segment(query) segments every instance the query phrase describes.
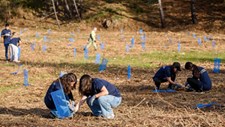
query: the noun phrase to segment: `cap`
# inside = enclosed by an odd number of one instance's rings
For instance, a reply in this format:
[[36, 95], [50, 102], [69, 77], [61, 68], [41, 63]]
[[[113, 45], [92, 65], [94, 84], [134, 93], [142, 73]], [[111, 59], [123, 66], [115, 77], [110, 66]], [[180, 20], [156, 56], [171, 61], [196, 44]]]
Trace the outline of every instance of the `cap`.
[[174, 68], [177, 68], [178, 71], [181, 71], [181, 66], [179, 62], [174, 62], [173, 65]]

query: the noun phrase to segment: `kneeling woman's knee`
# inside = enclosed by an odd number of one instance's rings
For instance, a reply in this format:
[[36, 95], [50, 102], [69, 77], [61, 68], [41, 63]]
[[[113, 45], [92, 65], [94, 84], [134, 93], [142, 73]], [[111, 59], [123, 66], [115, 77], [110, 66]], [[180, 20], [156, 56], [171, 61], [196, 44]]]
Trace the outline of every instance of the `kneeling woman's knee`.
[[105, 103], [107, 101], [107, 97], [106, 96], [102, 96], [98, 98], [99, 103]]

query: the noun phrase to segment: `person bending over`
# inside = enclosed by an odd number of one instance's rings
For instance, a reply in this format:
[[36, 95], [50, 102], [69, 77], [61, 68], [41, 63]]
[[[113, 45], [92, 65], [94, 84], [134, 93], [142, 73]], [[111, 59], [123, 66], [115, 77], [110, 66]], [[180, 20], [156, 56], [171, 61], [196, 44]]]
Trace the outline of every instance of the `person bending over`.
[[187, 89], [187, 91], [193, 91], [193, 89], [198, 92], [211, 90], [212, 86], [212, 83], [207, 71], [202, 67], [197, 66], [194, 64], [190, 62], [186, 62], [185, 67], [185, 69], [192, 71], [193, 78], [192, 76], [192, 78], [188, 78], [187, 81], [186, 85]]
[[[74, 105], [75, 105], [74, 98], [72, 92], [72, 90], [76, 88], [77, 79], [76, 75], [72, 73], [67, 73], [69, 74], [65, 74], [61, 77], [54, 81], [53, 82], [49, 87], [45, 96], [44, 101], [44, 102], [47, 107], [47, 108], [51, 110], [51, 112], [50, 112], [53, 117], [57, 117], [57, 116], [55, 112], [56, 112], [56, 107], [53, 101], [53, 99], [51, 95], [52, 92], [59, 90], [62, 88], [63, 88], [63, 90], [65, 94], [66, 100], [63, 100], [69, 103], [69, 106], [72, 113], [76, 112], [75, 111], [75, 109], [73, 109]], [[61, 83], [62, 87], [60, 86]]]
[[97, 78], [92, 78], [91, 76], [87, 75], [83, 75], [80, 80], [79, 91], [79, 93], [83, 96], [81, 100], [77, 105], [76, 110], [78, 110], [81, 105], [86, 101], [94, 116], [101, 116], [108, 119], [113, 119], [115, 116], [113, 111], [113, 107], [114, 108], [118, 107], [121, 103], [122, 100], [121, 95], [118, 89], [112, 84], [105, 80]]
[[177, 89], [182, 87], [175, 82], [176, 77], [176, 73], [177, 75], [178, 71], [181, 71], [181, 68], [180, 63], [176, 62], [174, 62], [173, 65], [168, 66], [164, 66], [162, 67], [158, 70], [153, 78], [153, 80], [156, 86], [156, 89], [160, 89], [160, 87], [161, 83], [168, 82], [169, 82], [168, 89]]

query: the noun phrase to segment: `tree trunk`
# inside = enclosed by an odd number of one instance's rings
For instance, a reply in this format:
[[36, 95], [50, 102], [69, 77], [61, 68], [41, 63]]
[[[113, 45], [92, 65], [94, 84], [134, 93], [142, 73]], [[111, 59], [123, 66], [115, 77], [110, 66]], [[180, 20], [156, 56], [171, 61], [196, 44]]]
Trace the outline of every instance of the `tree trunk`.
[[196, 0], [191, 0], [191, 13], [192, 23], [195, 24], [197, 23], [197, 19], [196, 12], [195, 4]]
[[165, 19], [162, 5], [161, 0], [158, 0], [160, 13], [161, 27], [164, 28], [165, 26]]
[[76, 11], [79, 18], [80, 21], [81, 19], [81, 18], [78, 10], [76, 1], [74, 0], [73, 0], [75, 8]]
[[72, 15], [68, 4], [67, 0], [64, 0], [66, 8], [69, 14], [69, 15], [71, 19]]
[[80, 18], [82, 19], [83, 7], [82, 5], [83, 1], [84, 0], [79, 0], [79, 5], [80, 3], [79, 8], [80, 6], [80, 12], [79, 10], [80, 14]]
[[55, 6], [55, 4], [54, 0], [52, 0], [53, 8], [57, 22], [59, 28], [60, 28], [60, 24], [58, 18]]

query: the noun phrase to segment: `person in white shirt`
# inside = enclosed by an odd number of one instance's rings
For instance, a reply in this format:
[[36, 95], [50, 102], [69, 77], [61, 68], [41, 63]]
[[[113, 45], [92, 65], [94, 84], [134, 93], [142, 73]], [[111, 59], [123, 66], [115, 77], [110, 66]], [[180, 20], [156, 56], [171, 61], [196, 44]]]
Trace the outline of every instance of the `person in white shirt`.
[[97, 50], [96, 39], [96, 35], [97, 29], [95, 26], [94, 28], [90, 34], [90, 37], [89, 37], [87, 46], [84, 48], [84, 51], [86, 47], [86, 49], [88, 49], [92, 44], [94, 46], [95, 50]]

